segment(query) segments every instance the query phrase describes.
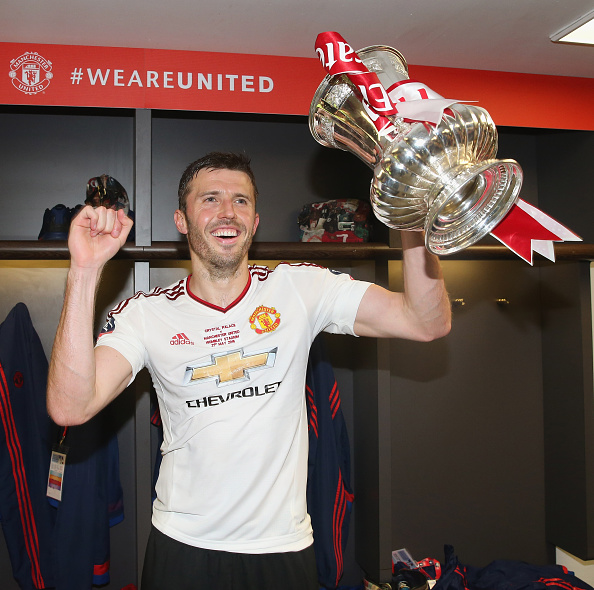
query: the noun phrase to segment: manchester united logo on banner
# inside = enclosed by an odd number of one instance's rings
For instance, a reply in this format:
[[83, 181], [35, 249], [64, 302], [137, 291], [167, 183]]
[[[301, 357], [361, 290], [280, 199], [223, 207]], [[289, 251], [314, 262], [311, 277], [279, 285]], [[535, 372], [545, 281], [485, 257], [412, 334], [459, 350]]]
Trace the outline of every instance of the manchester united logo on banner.
[[52, 71], [52, 63], [44, 58], [36, 52], [27, 52], [10, 62], [10, 68], [9, 76], [14, 87], [26, 94], [33, 95], [42, 92], [48, 87], [53, 76]]

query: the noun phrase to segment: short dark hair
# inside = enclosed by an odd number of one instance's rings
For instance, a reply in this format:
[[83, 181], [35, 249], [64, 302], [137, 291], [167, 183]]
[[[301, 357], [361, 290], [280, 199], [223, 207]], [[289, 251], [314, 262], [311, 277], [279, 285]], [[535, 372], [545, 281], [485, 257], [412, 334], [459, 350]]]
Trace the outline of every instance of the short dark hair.
[[184, 212], [186, 211], [186, 200], [189, 189], [187, 188], [194, 177], [203, 169], [211, 169], [216, 170], [225, 169], [244, 172], [248, 175], [253, 187], [255, 200], [257, 199], [258, 193], [254, 174], [251, 167], [251, 159], [246, 155], [241, 153], [215, 152], [209, 153], [188, 165], [181, 177], [178, 190], [179, 209]]

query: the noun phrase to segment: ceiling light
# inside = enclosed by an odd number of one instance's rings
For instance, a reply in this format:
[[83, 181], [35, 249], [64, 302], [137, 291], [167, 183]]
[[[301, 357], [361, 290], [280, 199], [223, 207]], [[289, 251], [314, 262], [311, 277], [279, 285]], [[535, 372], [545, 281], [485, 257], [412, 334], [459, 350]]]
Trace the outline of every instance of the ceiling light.
[[554, 42], [564, 43], [585, 44], [594, 45], [594, 9], [573, 23], [565, 27], [549, 37]]

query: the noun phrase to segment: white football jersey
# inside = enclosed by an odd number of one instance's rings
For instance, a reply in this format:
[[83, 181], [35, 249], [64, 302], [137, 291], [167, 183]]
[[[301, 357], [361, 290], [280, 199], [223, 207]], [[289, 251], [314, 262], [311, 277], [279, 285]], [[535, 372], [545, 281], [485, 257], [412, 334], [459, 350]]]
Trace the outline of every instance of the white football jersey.
[[150, 372], [158, 399], [163, 426], [162, 463], [156, 488], [158, 494], [153, 506], [153, 525], [163, 533], [183, 543], [209, 549], [248, 553], [298, 551], [312, 544], [312, 531], [306, 505], [308, 437], [305, 395], [305, 379], [310, 345], [320, 331], [354, 335], [353, 327], [359, 304], [370, 283], [353, 280], [350, 276], [306, 263], [279, 265], [274, 271], [262, 266], [250, 266], [250, 279], [243, 293], [225, 310], [198, 299], [189, 289], [190, 276], [165, 289], [158, 288], [123, 301], [112, 310], [96, 345], [107, 345], [119, 351], [132, 365], [133, 375], [146, 366]]

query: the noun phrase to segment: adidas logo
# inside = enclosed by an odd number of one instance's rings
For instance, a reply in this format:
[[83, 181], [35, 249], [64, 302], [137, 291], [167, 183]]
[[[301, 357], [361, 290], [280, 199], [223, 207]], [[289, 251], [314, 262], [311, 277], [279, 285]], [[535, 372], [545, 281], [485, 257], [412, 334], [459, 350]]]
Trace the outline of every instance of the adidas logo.
[[189, 340], [187, 336], [183, 333], [180, 333], [173, 336], [170, 341], [170, 345], [194, 345], [194, 343]]

